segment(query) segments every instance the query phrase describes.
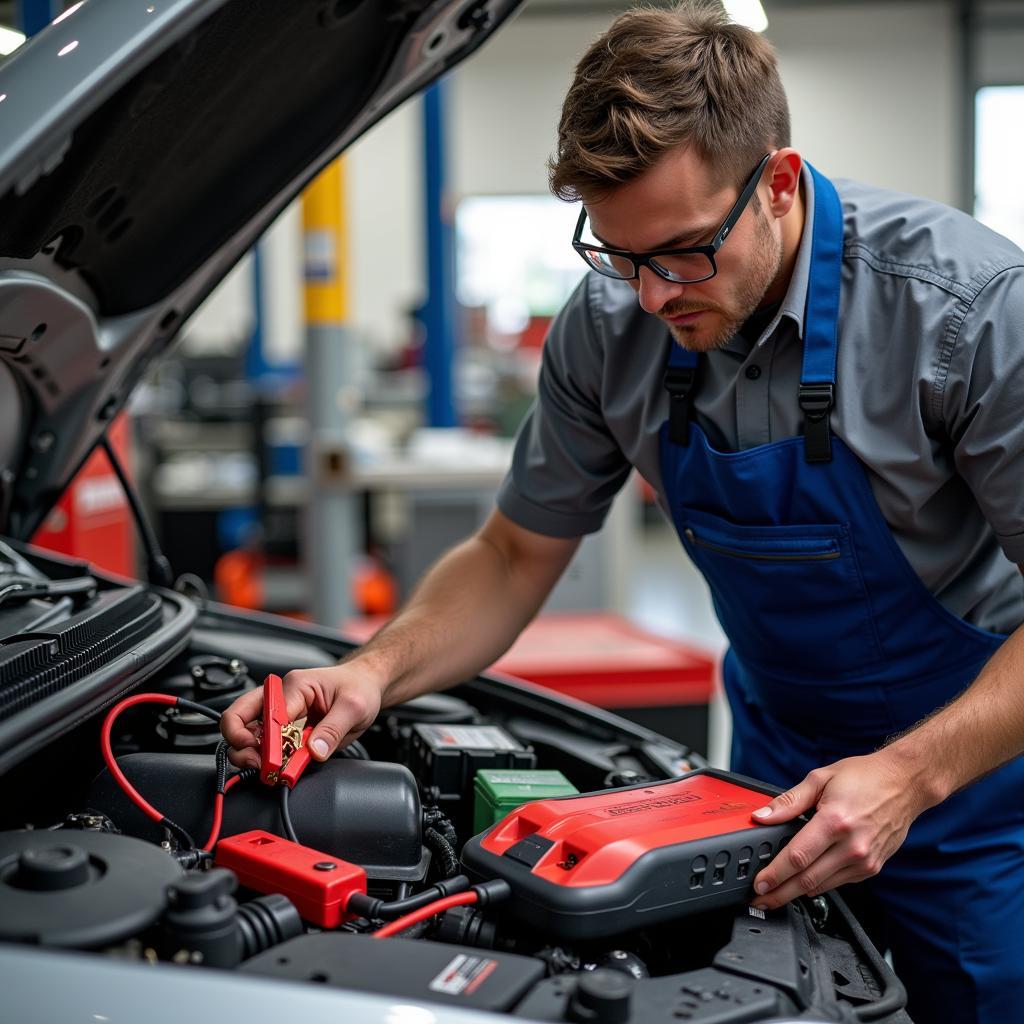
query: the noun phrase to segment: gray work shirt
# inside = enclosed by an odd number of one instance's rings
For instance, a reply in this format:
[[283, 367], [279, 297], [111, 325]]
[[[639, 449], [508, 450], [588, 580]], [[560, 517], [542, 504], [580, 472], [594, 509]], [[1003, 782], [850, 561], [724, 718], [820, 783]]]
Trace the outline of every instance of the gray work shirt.
[[[845, 217], [836, 395], [831, 427], [863, 463], [879, 507], [903, 553], [931, 593], [951, 612], [984, 629], [1009, 633], [1024, 620], [1024, 580], [1014, 564], [1024, 561], [1024, 252], [963, 213], [933, 202], [848, 181], [836, 181]], [[590, 272], [557, 317], [546, 341], [536, 401], [520, 430], [511, 468], [499, 492], [498, 507], [516, 524], [546, 535], [571, 538], [599, 530], [613, 498], [634, 465], [664, 500], [659, 460], [659, 429], [669, 413], [663, 377], [672, 339], [663, 323], [641, 309], [629, 285]], [[705, 358], [694, 416], [714, 446], [727, 452], [747, 449], [799, 435], [802, 418], [797, 401], [814, 206], [813, 181], [804, 171], [806, 222], [791, 282], [778, 314], [754, 344], [739, 335]]]

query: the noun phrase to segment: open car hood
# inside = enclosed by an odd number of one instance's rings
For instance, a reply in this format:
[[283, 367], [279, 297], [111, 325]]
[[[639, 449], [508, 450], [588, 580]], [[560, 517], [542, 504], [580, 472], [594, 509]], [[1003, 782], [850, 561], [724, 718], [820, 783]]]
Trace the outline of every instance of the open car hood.
[[0, 532], [24, 540], [32, 534], [124, 403], [149, 363], [172, 342], [180, 326], [281, 211], [320, 170], [384, 115], [476, 49], [522, 0], [173, 0], [91, 0], [72, 9], [16, 52], [0, 69]]

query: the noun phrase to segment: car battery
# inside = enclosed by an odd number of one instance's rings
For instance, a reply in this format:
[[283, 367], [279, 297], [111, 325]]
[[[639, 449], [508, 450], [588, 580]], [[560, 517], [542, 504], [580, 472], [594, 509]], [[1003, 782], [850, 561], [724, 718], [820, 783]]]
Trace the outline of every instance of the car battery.
[[709, 768], [663, 782], [532, 802], [517, 809], [481, 835], [469, 839], [462, 852], [463, 871], [474, 880], [506, 879], [514, 895], [502, 910], [539, 931], [569, 939], [621, 933], [700, 912], [743, 903], [753, 898], [752, 880], [804, 824], [804, 818], [778, 825], [758, 825], [751, 815], [781, 791], [751, 779]]
[[441, 725], [417, 723], [412, 726], [410, 738], [411, 767], [418, 780], [442, 801], [464, 801], [468, 806], [475, 773], [481, 769], [533, 769], [536, 763], [535, 754], [517, 741], [501, 727], [490, 725]]
[[499, 821], [512, 811], [524, 804], [539, 799], [575, 795], [579, 792], [559, 770], [526, 770], [512, 771], [496, 769], [482, 769], [476, 773], [474, 781], [474, 832], [480, 832]]

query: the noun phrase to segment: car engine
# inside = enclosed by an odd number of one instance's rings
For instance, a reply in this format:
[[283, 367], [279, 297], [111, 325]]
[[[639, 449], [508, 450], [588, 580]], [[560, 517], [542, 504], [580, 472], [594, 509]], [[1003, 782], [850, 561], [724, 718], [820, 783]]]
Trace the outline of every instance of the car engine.
[[[362, 737], [324, 763], [311, 763], [291, 785], [268, 784], [257, 769], [230, 768], [216, 718], [236, 697], [286, 669], [330, 664], [352, 648], [333, 632], [92, 575], [82, 565], [34, 557], [3, 544], [8, 598], [0, 584], [0, 740], [8, 739], [0, 829], [0, 941], [146, 964], [175, 964], [185, 971], [228, 971], [344, 990], [548, 1021], [742, 1022], [811, 1014], [822, 1021], [902, 1020], [903, 989], [841, 900], [832, 894], [767, 913], [749, 907], [751, 879], [793, 832], [744, 828], [754, 799], [770, 799], [756, 783], [710, 770], [698, 754], [606, 713], [515, 682], [485, 677], [386, 710]], [[655, 864], [649, 855], [653, 836], [690, 814], [695, 832]], [[176, 645], [138, 644], [182, 615]], [[56, 721], [39, 710], [86, 692], [76, 712]], [[282, 775], [302, 738], [286, 732]], [[118, 676], [106, 670], [126, 656], [131, 664]], [[24, 721], [39, 722], [34, 745]]]

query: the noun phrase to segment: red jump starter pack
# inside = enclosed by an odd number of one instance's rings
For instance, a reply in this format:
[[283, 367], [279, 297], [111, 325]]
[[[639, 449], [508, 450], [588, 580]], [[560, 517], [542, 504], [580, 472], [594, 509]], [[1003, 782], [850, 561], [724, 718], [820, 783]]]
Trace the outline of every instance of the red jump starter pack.
[[475, 881], [502, 878], [514, 891], [506, 912], [564, 939], [582, 939], [594, 934], [615, 934], [700, 912], [743, 903], [753, 898], [752, 880], [806, 822], [803, 818], [780, 825], [758, 825], [750, 815], [782, 791], [742, 776], [706, 768], [665, 782], [532, 802], [516, 809], [487, 831], [469, 840], [462, 853], [463, 870]]

